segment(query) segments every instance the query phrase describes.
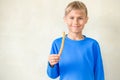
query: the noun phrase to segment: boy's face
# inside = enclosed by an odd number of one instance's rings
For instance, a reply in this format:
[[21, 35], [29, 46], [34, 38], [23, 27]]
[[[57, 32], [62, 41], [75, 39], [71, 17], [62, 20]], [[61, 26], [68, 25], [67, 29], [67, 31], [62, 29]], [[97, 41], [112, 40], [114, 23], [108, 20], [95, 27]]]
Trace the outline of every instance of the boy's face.
[[87, 22], [88, 19], [86, 15], [84, 10], [73, 10], [67, 14], [64, 18], [64, 20], [68, 27], [69, 31], [69, 32], [76, 33], [82, 33], [82, 31], [84, 27], [84, 26]]

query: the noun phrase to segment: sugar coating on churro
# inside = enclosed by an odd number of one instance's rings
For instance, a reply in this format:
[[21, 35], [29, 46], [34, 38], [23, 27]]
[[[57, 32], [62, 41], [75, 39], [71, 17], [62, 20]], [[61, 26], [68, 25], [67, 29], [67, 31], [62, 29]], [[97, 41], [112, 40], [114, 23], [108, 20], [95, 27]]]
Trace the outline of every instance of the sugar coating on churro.
[[62, 53], [64, 46], [65, 36], [65, 32], [63, 32], [62, 42], [61, 45], [60, 50], [58, 54], [60, 56]]

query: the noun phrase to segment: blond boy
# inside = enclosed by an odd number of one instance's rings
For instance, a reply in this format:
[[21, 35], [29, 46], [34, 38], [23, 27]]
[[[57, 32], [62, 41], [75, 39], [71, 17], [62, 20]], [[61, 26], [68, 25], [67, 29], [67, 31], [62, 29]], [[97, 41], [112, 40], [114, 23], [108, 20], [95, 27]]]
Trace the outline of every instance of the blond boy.
[[60, 76], [60, 80], [104, 80], [104, 72], [102, 60], [100, 49], [98, 42], [94, 39], [87, 37], [86, 36], [82, 34], [82, 32], [86, 23], [87, 23], [88, 18], [88, 14], [86, 6], [82, 2], [78, 1], [74, 1], [70, 3], [69, 3], [65, 10], [65, 14], [64, 19], [65, 23], [67, 24], [68, 30], [69, 31], [65, 38], [64, 48], [61, 55], [62, 56], [58, 55], [59, 52], [62, 39], [63, 38], [58, 38], [54, 40], [52, 45], [51, 52], [48, 59], [48, 64], [47, 73], [49, 77], [54, 79]]

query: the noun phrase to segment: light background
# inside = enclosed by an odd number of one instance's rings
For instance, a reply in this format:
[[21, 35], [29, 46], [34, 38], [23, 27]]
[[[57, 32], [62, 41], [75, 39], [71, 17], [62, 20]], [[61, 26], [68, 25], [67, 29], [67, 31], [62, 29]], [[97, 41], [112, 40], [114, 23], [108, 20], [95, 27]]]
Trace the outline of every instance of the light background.
[[[51, 46], [52, 42], [55, 38], [60, 37], [63, 31], [67, 32], [67, 28], [63, 20], [64, 12], [65, 7], [66, 7], [69, 2], [74, 1], [72, 0], [0, 0], [0, 80], [50, 80], [47, 75], [46, 72], [47, 65], [47, 61]], [[84, 34], [89, 37], [91, 37], [95, 39], [100, 43], [102, 54], [105, 72], [105, 76], [106, 80], [120, 80], [120, 45], [119, 40], [120, 42], [120, 35], [119, 37], [120, 31], [120, 0], [80, 0], [85, 3], [88, 8], [89, 16], [89, 20], [84, 30]]]

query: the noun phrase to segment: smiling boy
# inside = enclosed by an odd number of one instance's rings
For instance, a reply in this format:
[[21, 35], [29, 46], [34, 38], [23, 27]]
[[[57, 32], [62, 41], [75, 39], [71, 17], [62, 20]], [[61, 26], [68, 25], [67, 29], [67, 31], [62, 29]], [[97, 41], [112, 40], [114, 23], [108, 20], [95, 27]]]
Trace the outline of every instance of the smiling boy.
[[48, 58], [48, 64], [47, 73], [49, 77], [54, 79], [60, 76], [60, 80], [104, 80], [104, 71], [103, 66], [101, 53], [100, 49], [99, 44], [96, 40], [85, 36], [85, 35], [82, 34], [82, 32], [86, 23], [87, 23], [88, 17], [87, 9], [83, 2], [78, 1], [74, 1], [70, 3], [69, 3], [65, 10], [65, 13], [64, 20], [67, 25], [69, 33], [66, 35], [65, 41], [64, 48], [60, 57], [58, 54], [59, 52], [62, 39], [63, 38], [58, 38], [54, 40], [52, 45], [51, 52]]

